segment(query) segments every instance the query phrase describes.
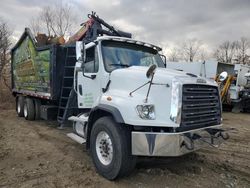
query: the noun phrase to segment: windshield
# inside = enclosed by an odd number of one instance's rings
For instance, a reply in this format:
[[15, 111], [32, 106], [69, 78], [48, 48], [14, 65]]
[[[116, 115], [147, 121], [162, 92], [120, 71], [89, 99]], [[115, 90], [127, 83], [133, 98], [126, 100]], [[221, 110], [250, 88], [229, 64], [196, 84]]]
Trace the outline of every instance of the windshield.
[[102, 44], [102, 51], [104, 63], [106, 70], [106, 71], [110, 72], [118, 68], [124, 68], [132, 66], [149, 66], [153, 64], [155, 64], [159, 67], [165, 67], [163, 61], [157, 51], [151, 48], [144, 46], [131, 43], [128, 43], [116, 41], [103, 41]]

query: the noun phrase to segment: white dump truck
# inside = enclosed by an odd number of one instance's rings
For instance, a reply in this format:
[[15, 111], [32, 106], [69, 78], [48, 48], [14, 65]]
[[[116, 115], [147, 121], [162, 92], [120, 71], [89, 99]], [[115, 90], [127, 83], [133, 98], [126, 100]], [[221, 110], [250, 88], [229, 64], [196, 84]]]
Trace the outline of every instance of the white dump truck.
[[[41, 84], [45, 87], [39, 92], [31, 87], [23, 89], [28, 84], [24, 84], [30, 74], [23, 78], [25, 74], [21, 71], [14, 71], [20, 68], [20, 64], [27, 61], [23, 58], [16, 62], [19, 47], [22, 46], [22, 41], [12, 50], [13, 58], [13, 93], [17, 99], [17, 113], [29, 120], [33, 120], [39, 117], [45, 119], [51, 116], [53, 109], [56, 109], [58, 121], [63, 126], [67, 120], [73, 121], [73, 132], [68, 135], [82, 144], [86, 141], [86, 146], [90, 153], [97, 171], [101, 175], [110, 180], [127, 175], [133, 170], [138, 156], [179, 156], [209, 145], [218, 146], [223, 139], [227, 139], [228, 135], [221, 127], [222, 115], [220, 98], [217, 84], [213, 81], [188, 73], [175, 70], [167, 69], [164, 59], [160, 54], [161, 48], [151, 44], [129, 38], [127, 34], [109, 27], [110, 31], [101, 30], [98, 24], [108, 25], [94, 14], [90, 15], [92, 26], [88, 29], [93, 29], [90, 34], [86, 34], [83, 40], [76, 42], [73, 46], [76, 61], [72, 69], [67, 62], [70, 57], [67, 52], [68, 47], [72, 50], [72, 46], [61, 46], [61, 50], [53, 50], [60, 54], [66, 54], [57, 58], [52, 53], [51, 57], [65, 62], [65, 66], [58, 69], [54, 79], [49, 79], [51, 88], [46, 90], [46, 84]], [[37, 64], [36, 60], [32, 60], [32, 64]], [[57, 64], [51, 68], [61, 67]], [[42, 95], [45, 90], [48, 95]], [[65, 91], [70, 88], [70, 93]], [[50, 95], [53, 90], [55, 95]], [[55, 90], [58, 94], [56, 98]], [[76, 106], [71, 105], [76, 102]], [[109, 36], [102, 35], [107, 33]], [[97, 35], [93, 36], [96, 31]]]

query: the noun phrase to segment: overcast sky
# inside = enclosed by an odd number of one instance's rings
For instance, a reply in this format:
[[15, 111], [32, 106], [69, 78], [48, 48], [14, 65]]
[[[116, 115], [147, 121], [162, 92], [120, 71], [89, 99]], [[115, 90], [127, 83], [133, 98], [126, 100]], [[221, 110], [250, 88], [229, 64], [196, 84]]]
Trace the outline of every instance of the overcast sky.
[[[123, 30], [133, 33], [134, 38], [150, 42], [165, 48], [170, 48], [175, 44], [180, 44], [185, 40], [191, 38], [196, 38], [200, 40], [205, 44], [207, 49], [215, 49], [218, 44], [226, 40], [236, 40], [243, 36], [250, 38], [250, 0], [70, 0], [72, 1], [65, 1], [70, 3], [77, 17], [79, 24], [87, 19], [86, 15], [93, 10], [102, 18], [106, 21]], [[0, 16], [9, 22], [14, 32], [13, 34], [15, 38], [18, 38], [29, 24], [30, 18], [36, 16], [42, 7], [56, 2], [52, 0], [1, 0], [0, 9]]]

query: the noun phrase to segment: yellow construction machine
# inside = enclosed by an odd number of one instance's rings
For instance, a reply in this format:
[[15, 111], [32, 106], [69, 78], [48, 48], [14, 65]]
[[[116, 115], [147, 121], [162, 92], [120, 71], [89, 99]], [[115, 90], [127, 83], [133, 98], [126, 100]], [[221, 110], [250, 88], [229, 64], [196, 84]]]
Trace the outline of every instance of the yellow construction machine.
[[230, 86], [235, 79], [236, 81], [236, 77], [232, 75], [230, 75], [226, 72], [222, 72], [222, 73], [216, 76], [215, 80], [218, 84], [220, 89], [220, 94], [222, 103], [225, 104], [231, 105], [230, 93], [229, 92]]

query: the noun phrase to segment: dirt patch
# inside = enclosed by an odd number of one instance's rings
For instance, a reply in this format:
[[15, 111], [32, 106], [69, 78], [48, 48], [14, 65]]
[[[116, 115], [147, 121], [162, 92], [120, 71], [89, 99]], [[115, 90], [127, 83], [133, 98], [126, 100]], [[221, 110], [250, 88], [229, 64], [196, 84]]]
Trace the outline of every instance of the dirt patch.
[[250, 114], [242, 114], [224, 113], [224, 121], [225, 127], [233, 127], [237, 129], [239, 133], [231, 133], [231, 138], [218, 149], [209, 147], [196, 152], [181, 157], [169, 158], [140, 158], [134, 172], [128, 177], [112, 182], [101, 177], [96, 173], [89, 155], [82, 146], [69, 139], [65, 134], [70, 130], [57, 130], [57, 122], [35, 121], [36, 122], [28, 121], [18, 117], [13, 109], [6, 110], [0, 109], [0, 187], [86, 187], [188, 187], [249, 187], [250, 183]]

